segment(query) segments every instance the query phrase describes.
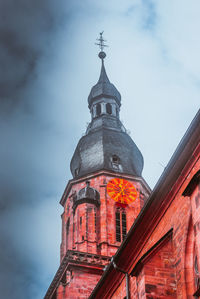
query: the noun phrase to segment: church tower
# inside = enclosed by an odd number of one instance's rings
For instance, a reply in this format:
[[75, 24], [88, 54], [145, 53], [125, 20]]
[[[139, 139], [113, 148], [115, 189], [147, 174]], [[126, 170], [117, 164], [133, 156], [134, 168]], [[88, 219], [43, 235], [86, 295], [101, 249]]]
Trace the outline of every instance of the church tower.
[[87, 299], [102, 275], [103, 270], [117, 250], [150, 194], [150, 189], [141, 175], [143, 167], [143, 156], [136, 145], [127, 132], [120, 120], [121, 95], [114, 85], [110, 82], [106, 73], [104, 62], [106, 55], [103, 49], [105, 45], [101, 32], [99, 40], [101, 67], [99, 80], [92, 88], [88, 97], [88, 105], [91, 116], [91, 121], [88, 126], [85, 134], [79, 141], [72, 158], [70, 166], [73, 178], [68, 183], [60, 202], [64, 209], [62, 216], [62, 238], [60, 250], [60, 266], [44, 298], [61, 299], [67, 298], [74, 299]]

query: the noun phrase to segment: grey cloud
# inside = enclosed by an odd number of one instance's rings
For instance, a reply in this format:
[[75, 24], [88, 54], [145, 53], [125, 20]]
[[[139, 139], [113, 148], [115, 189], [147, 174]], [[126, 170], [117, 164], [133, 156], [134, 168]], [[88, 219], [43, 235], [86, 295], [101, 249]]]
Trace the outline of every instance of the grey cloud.
[[[44, 279], [40, 270], [40, 262], [41, 256], [36, 256], [31, 243], [41, 242], [40, 229], [37, 224], [29, 221], [36, 212], [31, 208], [36, 206], [39, 214], [41, 202], [48, 199], [50, 195], [58, 201], [56, 188], [58, 184], [55, 162], [49, 163], [50, 158], [55, 159], [59, 145], [54, 144], [55, 133], [51, 132], [52, 122], [51, 115], [39, 113], [40, 110], [47, 111], [45, 99], [49, 91], [44, 88], [39, 91], [41, 82], [45, 76], [45, 69], [40, 68], [45, 59], [52, 54], [52, 43], [63, 26], [67, 26], [69, 21], [67, 17], [72, 6], [67, 5], [66, 1], [60, 1], [59, 6], [55, 1], [39, 0], [30, 1], [24, 0], [7, 0], [0, 3], [0, 134], [1, 138], [0, 155], [0, 240], [0, 257], [1, 261], [0, 284], [0, 297], [12, 299], [31, 298], [41, 298], [44, 292]], [[23, 209], [28, 214], [19, 216]], [[37, 96], [35, 90], [39, 90]], [[48, 205], [46, 210], [48, 214]], [[31, 244], [26, 246], [22, 244]]]

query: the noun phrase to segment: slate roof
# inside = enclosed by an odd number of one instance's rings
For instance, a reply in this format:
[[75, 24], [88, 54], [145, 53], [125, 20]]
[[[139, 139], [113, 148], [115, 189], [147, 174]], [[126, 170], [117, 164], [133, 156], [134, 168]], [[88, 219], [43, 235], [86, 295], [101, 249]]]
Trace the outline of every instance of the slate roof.
[[[89, 133], [81, 138], [78, 144], [74, 154], [72, 158], [70, 166], [73, 177], [78, 178], [87, 174], [95, 172], [101, 170], [110, 170], [116, 172], [120, 172], [124, 174], [129, 174], [138, 176], [142, 176], [141, 175], [143, 168], [143, 157], [141, 153], [136, 145], [131, 138], [126, 132], [118, 131], [108, 128], [99, 128], [99, 129]], [[119, 165], [112, 164], [112, 158], [115, 154], [119, 159]], [[76, 169], [78, 169], [78, 173], [76, 173]]]
[[[70, 166], [73, 178], [78, 178], [91, 173], [101, 170], [105, 170], [117, 172], [125, 174], [129, 174], [140, 177], [143, 169], [143, 156], [136, 145], [126, 131], [119, 118], [118, 113], [109, 115], [104, 112], [100, 115], [96, 116], [92, 116], [92, 120], [88, 127], [86, 134], [79, 141], [74, 154], [72, 158]], [[110, 83], [104, 65], [105, 52], [100, 52], [100, 57], [102, 61], [101, 73], [98, 82], [92, 89], [88, 98], [89, 108], [90, 108], [93, 102], [98, 98], [106, 104], [109, 98], [115, 101], [119, 109], [121, 102], [121, 95], [113, 84]], [[113, 156], [116, 156], [118, 160], [118, 165], [112, 161]]]
[[102, 58], [102, 63], [100, 76], [98, 81], [96, 85], [93, 86], [88, 97], [88, 101], [89, 107], [90, 108], [93, 101], [94, 100], [100, 97], [110, 98], [114, 98], [117, 102], [120, 107], [121, 103], [121, 96], [119, 92], [115, 86], [111, 83], [110, 82], [106, 73], [105, 67], [104, 66], [104, 62]]

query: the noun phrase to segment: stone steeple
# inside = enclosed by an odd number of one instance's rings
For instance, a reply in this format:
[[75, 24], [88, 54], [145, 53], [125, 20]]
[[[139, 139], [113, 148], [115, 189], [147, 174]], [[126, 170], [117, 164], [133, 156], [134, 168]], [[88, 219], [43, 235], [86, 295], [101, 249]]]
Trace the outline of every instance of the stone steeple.
[[136, 145], [128, 134], [120, 120], [119, 115], [121, 103], [121, 96], [118, 90], [110, 81], [107, 76], [104, 64], [104, 60], [106, 56], [105, 52], [101, 51], [98, 56], [101, 60], [101, 70], [99, 79], [96, 85], [93, 86], [88, 97], [88, 105], [91, 115], [91, 121], [88, 126], [86, 133], [80, 140], [71, 161], [71, 171], [74, 178], [78, 178], [91, 173], [101, 170], [106, 170], [139, 176], [141, 176], [143, 165], [143, 158], [141, 153]]
[[88, 99], [91, 116], [91, 121], [84, 136], [79, 141], [71, 161], [71, 170], [73, 177], [68, 183], [59, 204], [63, 205], [62, 222], [62, 239], [60, 249], [60, 265], [44, 299], [87, 299], [102, 275], [104, 267], [109, 263], [110, 259], [116, 252], [147, 199], [150, 192], [149, 187], [141, 176], [143, 165], [143, 159], [142, 155], [122, 124], [119, 117], [121, 102], [120, 94], [114, 85], [109, 80], [104, 65], [105, 54], [102, 50], [102, 32], [99, 39], [101, 48], [99, 55], [101, 62], [101, 72], [97, 84], [92, 88]]
[[98, 81], [96, 85], [93, 86], [90, 93], [88, 97], [88, 101], [89, 107], [90, 109], [94, 101], [102, 97], [109, 99], [114, 99], [117, 103], [120, 108], [121, 104], [121, 96], [119, 92], [115, 86], [111, 83], [110, 82], [106, 73], [105, 67], [104, 64], [104, 60], [106, 56], [105, 52], [100, 52], [99, 54], [99, 58], [100, 58], [102, 62], [100, 76]]

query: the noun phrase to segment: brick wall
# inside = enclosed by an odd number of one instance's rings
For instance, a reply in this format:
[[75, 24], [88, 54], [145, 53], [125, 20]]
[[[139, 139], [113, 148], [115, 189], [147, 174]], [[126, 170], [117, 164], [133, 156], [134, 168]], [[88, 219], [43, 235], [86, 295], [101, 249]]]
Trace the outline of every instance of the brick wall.
[[57, 290], [57, 299], [66, 299], [64, 298], [71, 299], [84, 299], [88, 298], [89, 294], [90, 294], [97, 283], [101, 276], [101, 274], [96, 274], [98, 273], [94, 272], [89, 269], [85, 270], [82, 268], [79, 269], [77, 268], [72, 270], [72, 273], [70, 278], [68, 278], [68, 281], [64, 286], [61, 282]]
[[[113, 178], [112, 176], [100, 175], [90, 179], [90, 186], [96, 189], [100, 194], [100, 206], [98, 207], [93, 204], [83, 203], [76, 207], [75, 212], [73, 209], [73, 194], [77, 194], [79, 190], [85, 187], [86, 185], [85, 181], [76, 183], [73, 184], [65, 203], [64, 212], [62, 216], [62, 232], [61, 255], [61, 260], [62, 260], [67, 250], [70, 249], [110, 256], [114, 255], [121, 242], [116, 242], [116, 227], [115, 220], [116, 202], [110, 198], [107, 194], [106, 186], [108, 181]], [[140, 181], [134, 180], [128, 179], [132, 181], [138, 192], [138, 197], [134, 202], [125, 207], [127, 218], [127, 231], [129, 230], [144, 204], [144, 202], [147, 198], [148, 192], [142, 185]], [[68, 223], [70, 224], [68, 229]]]
[[[83, 202], [75, 207], [73, 205], [74, 201], [73, 197], [76, 196], [81, 189], [86, 187], [86, 181], [89, 179], [79, 182], [74, 182], [67, 196], [62, 217], [62, 232], [61, 255], [61, 261], [62, 261], [67, 251], [71, 250], [89, 253], [106, 256], [113, 256], [121, 243], [116, 240], [116, 210], [118, 207], [115, 201], [108, 196], [107, 191], [107, 182], [113, 178], [113, 176], [105, 175], [98, 175], [90, 178], [90, 187], [94, 188], [100, 193], [100, 206], [87, 202]], [[83, 270], [84, 268], [79, 269], [75, 268], [71, 279], [66, 283], [61, 282], [57, 290], [56, 298], [61, 299], [67, 298], [76, 299], [88, 298], [88, 297], [100, 278], [99, 273], [91, 272], [92, 268], [87, 271]], [[127, 232], [132, 225], [144, 204], [149, 194], [149, 190], [143, 184], [141, 179], [139, 180], [130, 177], [125, 179], [127, 179], [133, 183], [137, 190], [138, 194], [137, 199], [132, 203], [125, 207]], [[121, 217], [121, 239], [122, 242], [122, 215]], [[124, 291], [122, 291], [122, 296], [125, 296]], [[118, 298], [117, 294], [114, 298]]]
[[172, 244], [172, 240], [170, 240], [165, 244], [152, 256], [149, 259], [144, 266], [144, 272], [145, 288], [146, 298], [177, 298], [176, 287], [176, 278], [174, 266], [174, 257]]
[[[174, 197], [169, 199], [169, 204], [160, 216], [145, 244], [138, 253], [136, 265], [130, 265], [130, 269], [134, 272], [134, 276], [130, 278], [130, 295], [131, 299], [138, 298], [138, 299], [149, 298], [173, 298], [186, 299], [199, 298], [200, 290], [200, 208], [200, 187], [199, 178], [200, 160], [198, 160], [195, 165], [191, 168], [190, 172], [185, 178], [183, 185], [177, 191]], [[124, 274], [121, 274], [121, 279], [113, 292], [110, 298], [117, 299], [123, 299], [126, 295], [125, 291], [126, 285], [125, 286]], [[167, 242], [162, 243], [164, 236], [169, 234], [171, 231], [171, 235]], [[156, 247], [159, 242], [165, 245]], [[199, 294], [198, 296], [194, 297], [195, 291]], [[198, 179], [193, 180], [197, 175]], [[118, 261], [119, 265], [122, 262]]]

